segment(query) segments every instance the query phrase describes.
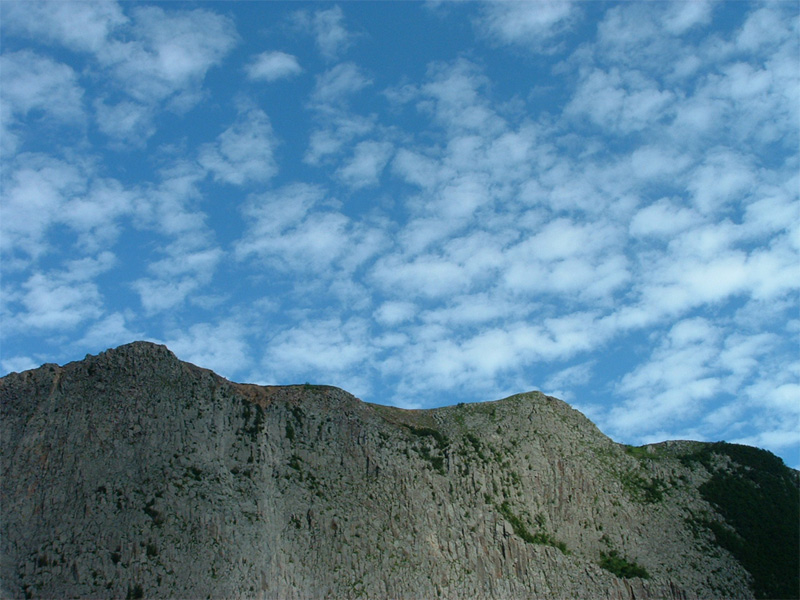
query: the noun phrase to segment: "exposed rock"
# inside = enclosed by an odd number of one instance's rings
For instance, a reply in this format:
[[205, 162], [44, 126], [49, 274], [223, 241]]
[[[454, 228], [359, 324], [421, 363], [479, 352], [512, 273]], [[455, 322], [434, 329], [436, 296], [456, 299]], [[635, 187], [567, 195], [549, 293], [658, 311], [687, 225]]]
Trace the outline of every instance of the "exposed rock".
[[[795, 559], [790, 558], [778, 573], [764, 572], [736, 547], [736, 539], [754, 543], [760, 532], [745, 531], [719, 492], [740, 484], [758, 500], [752, 510], [781, 514], [776, 535], [785, 539], [773, 552], [797, 549], [798, 476], [772, 455], [729, 452], [732, 445], [669, 443], [634, 449], [614, 443], [568, 404], [533, 391], [495, 402], [410, 411], [364, 403], [340, 389], [324, 386], [261, 387], [234, 383], [178, 359], [163, 346], [137, 342], [61, 367], [49, 364], [0, 381], [2, 493], [0, 590], [2, 597], [181, 598], [670, 598], [748, 598], [774, 591], [766, 579], [791, 573], [783, 588], [797, 592]], [[767, 462], [753, 466], [751, 456]]]

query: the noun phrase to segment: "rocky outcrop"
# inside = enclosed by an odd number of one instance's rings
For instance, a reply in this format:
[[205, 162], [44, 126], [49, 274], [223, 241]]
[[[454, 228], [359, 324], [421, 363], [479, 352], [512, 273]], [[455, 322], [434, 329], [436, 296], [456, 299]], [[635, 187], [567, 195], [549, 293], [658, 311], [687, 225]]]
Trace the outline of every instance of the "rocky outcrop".
[[[0, 584], [3, 598], [198, 598], [749, 598], [762, 589], [733, 545], [720, 542], [725, 532], [745, 540], [722, 505], [704, 492], [717, 475], [750, 468], [706, 444], [690, 443], [631, 448], [614, 443], [569, 405], [536, 392], [499, 401], [412, 411], [364, 403], [340, 389], [324, 386], [263, 387], [237, 384], [179, 360], [164, 347], [138, 342], [63, 366], [50, 365], [2, 378], [1, 497], [2, 504]], [[797, 474], [780, 465], [776, 477], [790, 501], [797, 496]]]

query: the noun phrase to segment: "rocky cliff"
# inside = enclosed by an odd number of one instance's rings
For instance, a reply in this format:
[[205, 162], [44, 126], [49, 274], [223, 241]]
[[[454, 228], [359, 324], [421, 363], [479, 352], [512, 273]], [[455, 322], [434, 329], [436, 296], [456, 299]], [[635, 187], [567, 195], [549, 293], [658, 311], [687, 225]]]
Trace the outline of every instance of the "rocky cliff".
[[672, 598], [798, 597], [798, 474], [766, 451], [734, 445], [672, 442], [633, 449], [614, 442], [567, 404], [536, 392], [492, 402], [413, 411], [364, 403], [338, 388], [312, 385], [269, 387], [237, 384], [179, 360], [164, 347], [139, 341], [62, 367], [50, 364], [2, 379], [0, 591], [7, 598]]

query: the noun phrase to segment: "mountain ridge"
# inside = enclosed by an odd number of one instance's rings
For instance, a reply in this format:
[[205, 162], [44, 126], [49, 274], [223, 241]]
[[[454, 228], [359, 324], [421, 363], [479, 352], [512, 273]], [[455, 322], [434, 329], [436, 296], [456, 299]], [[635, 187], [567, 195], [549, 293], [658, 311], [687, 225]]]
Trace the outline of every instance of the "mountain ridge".
[[[784, 512], [791, 513], [798, 489], [797, 472], [771, 463], [763, 450], [744, 455], [736, 446], [674, 441], [634, 448], [612, 442], [587, 418], [564, 402], [534, 391], [491, 402], [413, 411], [363, 402], [339, 388], [315, 385], [261, 386], [231, 382], [209, 370], [179, 360], [165, 346], [136, 341], [63, 366], [51, 365], [2, 378], [2, 497], [8, 518], [2, 519], [1, 591], [13, 598], [73, 595], [99, 597], [473, 597], [480, 598], [557, 597], [660, 598], [797, 597], [796, 579], [784, 581], [795, 564], [761, 565], [740, 548], [740, 540], [758, 546], [758, 534], [726, 507], [721, 495], [758, 475], [761, 482], [736, 493], [754, 496], [761, 512], [775, 511], [769, 502], [786, 497]], [[797, 545], [790, 514], [778, 529], [792, 551]], [[771, 498], [757, 495], [768, 488]]]

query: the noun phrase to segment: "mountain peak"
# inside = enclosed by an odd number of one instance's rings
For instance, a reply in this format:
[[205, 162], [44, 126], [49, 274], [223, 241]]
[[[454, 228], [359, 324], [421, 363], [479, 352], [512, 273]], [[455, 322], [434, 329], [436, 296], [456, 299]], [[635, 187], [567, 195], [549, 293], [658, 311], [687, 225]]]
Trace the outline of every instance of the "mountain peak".
[[[173, 352], [165, 345], [143, 340], [138, 340], [113, 348], [111, 348], [97, 355], [97, 357], [126, 356], [147, 357], [151, 357], [155, 359], [169, 359], [177, 361], [179, 360]], [[86, 357], [91, 359], [91, 356]]]
[[710, 598], [797, 597], [798, 476], [768, 452], [729, 444], [679, 443], [633, 448], [614, 443], [568, 404], [535, 391], [497, 401], [417, 411], [364, 403], [339, 388], [313, 385], [265, 386], [232, 383], [210, 371], [180, 361], [163, 345], [136, 341], [57, 369], [51, 365], [0, 379], [0, 423], [1, 495], [7, 517], [0, 521], [0, 587], [4, 597], [288, 597], [503, 597]]

